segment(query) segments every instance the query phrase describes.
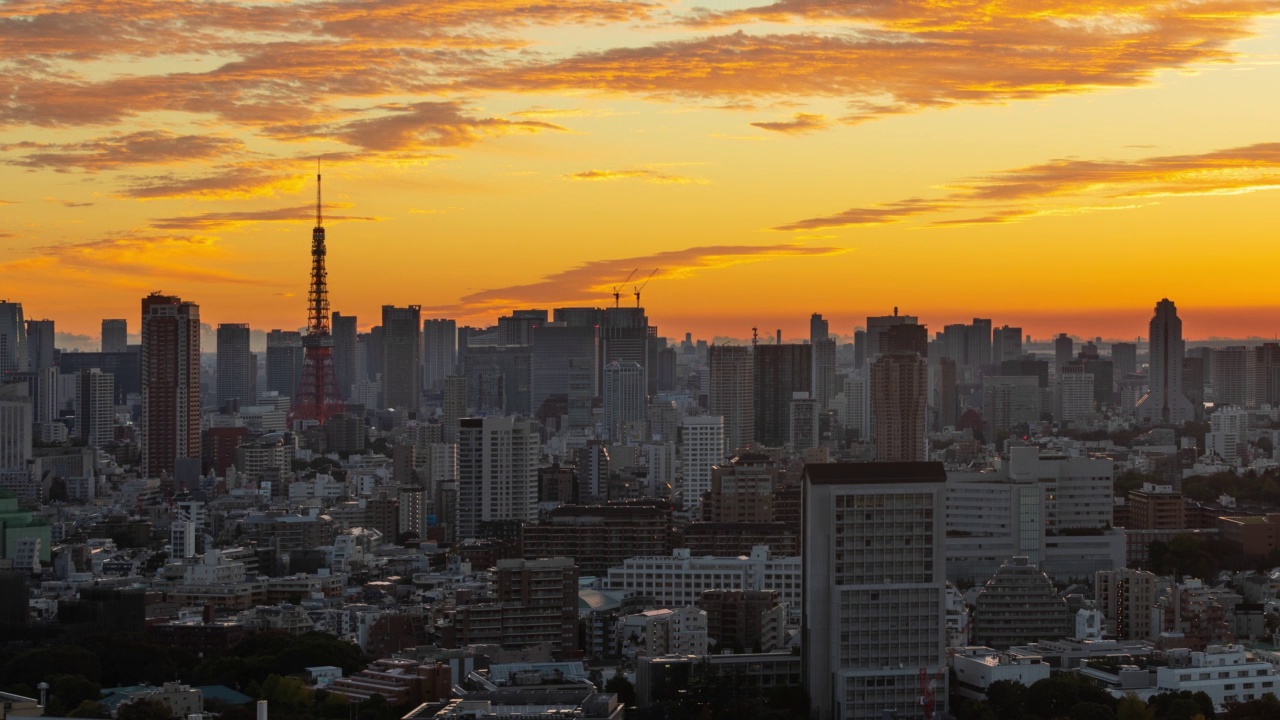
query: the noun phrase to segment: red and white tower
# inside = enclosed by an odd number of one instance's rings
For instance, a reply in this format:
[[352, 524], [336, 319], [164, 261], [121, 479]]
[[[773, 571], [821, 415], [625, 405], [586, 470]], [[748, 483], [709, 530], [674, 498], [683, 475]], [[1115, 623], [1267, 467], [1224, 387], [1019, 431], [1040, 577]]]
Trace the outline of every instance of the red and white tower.
[[290, 412], [290, 423], [312, 421], [322, 424], [330, 417], [345, 410], [337, 389], [333, 350], [334, 341], [330, 331], [330, 318], [325, 260], [327, 254], [322, 216], [321, 191], [321, 175], [317, 173], [316, 225], [313, 230], [311, 279], [308, 300], [308, 334], [303, 338], [304, 362], [300, 385], [294, 396]]

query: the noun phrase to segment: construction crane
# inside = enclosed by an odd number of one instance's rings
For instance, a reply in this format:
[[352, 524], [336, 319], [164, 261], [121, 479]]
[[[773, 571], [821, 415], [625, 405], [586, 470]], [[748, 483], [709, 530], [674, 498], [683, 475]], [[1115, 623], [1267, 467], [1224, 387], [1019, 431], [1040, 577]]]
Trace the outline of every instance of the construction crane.
[[635, 298], [636, 298], [636, 308], [640, 307], [641, 292], [648, 283], [660, 268], [655, 268], [645, 280], [645, 281], [638, 286], [633, 286]]
[[625, 280], [619, 285], [613, 286], [613, 295], [615, 299], [615, 308], [618, 308], [620, 303], [620, 295], [621, 288], [625, 286], [634, 276], [638, 270], [638, 268], [632, 270]]

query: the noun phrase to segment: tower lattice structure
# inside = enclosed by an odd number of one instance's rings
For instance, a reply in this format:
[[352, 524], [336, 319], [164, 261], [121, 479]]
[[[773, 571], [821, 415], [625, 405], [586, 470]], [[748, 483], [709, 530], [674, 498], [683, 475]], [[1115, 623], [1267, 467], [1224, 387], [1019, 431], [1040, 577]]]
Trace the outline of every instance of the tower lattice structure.
[[313, 421], [322, 424], [330, 417], [345, 410], [337, 390], [336, 373], [333, 356], [334, 341], [330, 329], [330, 318], [325, 259], [327, 254], [322, 216], [321, 189], [321, 175], [317, 173], [316, 225], [313, 231], [311, 255], [312, 259], [310, 286], [308, 297], [308, 334], [303, 338], [304, 362], [301, 381], [292, 403], [290, 414], [290, 421]]

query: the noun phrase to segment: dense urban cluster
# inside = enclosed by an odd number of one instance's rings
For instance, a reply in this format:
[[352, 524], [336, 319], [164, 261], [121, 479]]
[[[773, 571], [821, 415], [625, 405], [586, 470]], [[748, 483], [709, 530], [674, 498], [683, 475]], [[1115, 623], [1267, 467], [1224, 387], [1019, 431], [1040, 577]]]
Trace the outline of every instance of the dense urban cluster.
[[1280, 566], [1280, 343], [1212, 342], [1187, 348], [1173, 302], [1157, 303], [1146, 339], [1106, 343], [1061, 335], [1044, 341], [983, 318], [934, 331], [895, 310], [841, 336], [815, 313], [808, 338], [759, 337], [737, 344], [662, 337], [641, 306], [581, 307], [514, 311], [490, 327], [466, 327], [411, 307], [384, 306], [375, 323], [328, 309], [313, 279], [309, 332], [271, 329], [258, 353], [248, 324], [219, 324], [208, 349], [197, 303], [157, 293], [142, 298], [138, 343], [127, 319], [104, 319], [99, 352], [57, 348], [53, 320], [26, 320], [20, 302], [0, 301], [0, 635], [0, 688], [6, 714], [73, 717], [592, 718], [1031, 718], [1276, 717]]

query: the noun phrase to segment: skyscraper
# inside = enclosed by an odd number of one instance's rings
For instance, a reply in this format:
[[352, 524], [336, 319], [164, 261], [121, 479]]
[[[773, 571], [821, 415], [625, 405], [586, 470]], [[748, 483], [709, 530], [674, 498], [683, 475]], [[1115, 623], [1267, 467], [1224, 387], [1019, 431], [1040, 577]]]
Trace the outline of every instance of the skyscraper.
[[926, 456], [928, 369], [927, 361], [915, 352], [890, 352], [882, 355], [872, 362], [870, 375], [871, 401], [874, 417], [874, 436], [875, 460], [879, 462], [923, 461]]
[[216, 366], [217, 378], [217, 405], [220, 410], [235, 401], [242, 406], [254, 405], [257, 401], [256, 383], [257, 373], [256, 362], [250, 350], [250, 327], [246, 324], [223, 323], [218, 326], [216, 338], [217, 344]]
[[624, 442], [626, 438], [626, 426], [630, 423], [643, 420], [646, 400], [643, 369], [638, 363], [613, 361], [605, 369], [604, 396], [604, 411], [607, 436], [615, 442]]
[[679, 490], [685, 509], [694, 509], [700, 507], [702, 495], [711, 489], [712, 468], [724, 461], [725, 455], [724, 432], [724, 419], [718, 416], [688, 416], [682, 420], [679, 427], [681, 476]]
[[[422, 335], [423, 339], [424, 389], [429, 394], [443, 391], [444, 379], [457, 373], [457, 330], [456, 321], [451, 319], [429, 319], [423, 321]], [[591, 392], [594, 394], [594, 384]]]
[[332, 334], [334, 341], [333, 353], [335, 378], [339, 398], [347, 399], [351, 398], [352, 386], [357, 380], [358, 334], [357, 317], [334, 312], [332, 316]]
[[768, 447], [780, 447], [788, 443], [790, 432], [790, 408], [794, 392], [811, 392], [811, 377], [812, 347], [808, 345], [790, 344], [775, 345], [757, 345], [754, 350], [753, 360], [754, 410], [754, 428], [756, 441]]
[[947, 705], [945, 608], [944, 504], [946, 473], [941, 463], [873, 463], [807, 464], [802, 481], [803, 513], [801, 669], [814, 717], [824, 720], [878, 718], [893, 712], [912, 718], [929, 717]]
[[101, 352], [108, 353], [122, 353], [128, 351], [127, 326], [127, 319], [103, 319], [101, 323]]
[[153, 293], [142, 299], [142, 348], [142, 414], [141, 455], [143, 477], [157, 477], [162, 471], [172, 475], [177, 460], [201, 457], [200, 332], [199, 306], [176, 297]]
[[0, 301], [0, 378], [15, 372], [22, 372], [28, 370], [29, 358], [27, 347], [26, 325], [21, 303]]
[[1116, 380], [1124, 380], [1130, 375], [1137, 372], [1137, 347], [1135, 343], [1118, 342], [1111, 345], [1111, 354]]
[[419, 407], [421, 392], [421, 356], [422, 348], [420, 306], [414, 305], [401, 308], [384, 304], [382, 308], [383, 347], [383, 402], [386, 407], [409, 412], [416, 412]]
[[1194, 409], [1182, 391], [1182, 363], [1185, 352], [1181, 321], [1177, 315], [1175, 304], [1166, 298], [1157, 303], [1149, 327], [1150, 367], [1148, 392], [1139, 402], [1136, 409], [1138, 420], [1145, 424], [1180, 425], [1195, 418]]
[[55, 324], [53, 320], [27, 320], [27, 329], [28, 368], [34, 375], [34, 389], [33, 393], [34, 419], [37, 424], [54, 422], [58, 414], [58, 373], [55, 366]]
[[92, 448], [104, 447], [114, 440], [114, 377], [109, 373], [105, 373], [97, 368], [89, 368], [81, 371], [77, 379], [76, 396], [76, 410], [77, 436], [85, 441], [86, 445]]
[[530, 409], [536, 413], [548, 399], [554, 396], [563, 396], [567, 399], [570, 428], [584, 428], [591, 424], [591, 407], [599, 382], [597, 365], [599, 354], [598, 329], [594, 326], [573, 326], [563, 322], [549, 322], [533, 328], [530, 388]]
[[810, 327], [810, 343], [812, 347], [812, 397], [816, 400], [820, 410], [828, 409], [832, 397], [837, 393], [835, 373], [836, 367], [836, 341], [830, 337], [829, 324], [820, 314], [815, 313], [811, 316]]
[[727, 452], [736, 452], [749, 446], [755, 441], [754, 422], [754, 373], [751, 349], [744, 346], [710, 345], [709, 350], [709, 379], [708, 402], [709, 414], [722, 416], [724, 420], [724, 441]]
[[281, 395], [292, 398], [296, 394], [301, 382], [304, 359], [304, 351], [301, 333], [294, 331], [288, 331], [273, 329], [267, 335], [266, 360], [266, 376], [267, 390], [277, 392]]
[[469, 393], [467, 377], [462, 376], [450, 376], [445, 379], [443, 391], [442, 408], [442, 426], [443, 439], [445, 443], [458, 443], [459, 421], [467, 414]]
[[458, 540], [480, 537], [480, 524], [487, 521], [508, 520], [532, 522], [537, 519], [538, 464], [540, 449], [539, 436], [534, 422], [507, 417], [490, 416], [482, 418], [463, 418], [460, 422], [458, 448]]
[[33, 371], [53, 367], [55, 363], [54, 357], [55, 351], [55, 322], [51, 320], [27, 320], [27, 329], [28, 368]]
[[1074, 355], [1074, 344], [1072, 338], [1065, 333], [1061, 333], [1054, 339], [1055, 359], [1055, 377], [1061, 378], [1065, 365], [1073, 359]]
[[33, 434], [33, 415], [29, 392], [29, 386], [25, 383], [0, 384], [0, 473], [29, 473], [28, 463], [32, 456]]
[[1022, 328], [1005, 325], [994, 330], [991, 347], [992, 364], [999, 366], [1006, 361], [1017, 361], [1023, 358], [1022, 345]]

